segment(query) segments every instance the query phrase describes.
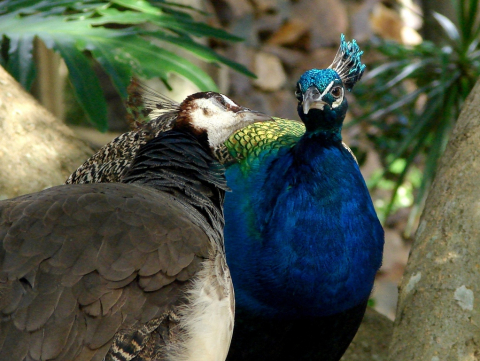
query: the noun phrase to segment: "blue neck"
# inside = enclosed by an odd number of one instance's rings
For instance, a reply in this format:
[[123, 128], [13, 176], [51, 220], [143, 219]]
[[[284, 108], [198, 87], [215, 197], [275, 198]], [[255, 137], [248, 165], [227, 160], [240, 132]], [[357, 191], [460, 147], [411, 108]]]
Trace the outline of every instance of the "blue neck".
[[279, 317], [300, 317], [323, 316], [340, 312], [350, 308], [367, 299], [371, 290], [375, 274], [380, 265], [383, 246], [383, 231], [377, 218], [367, 189], [356, 162], [342, 144], [336, 133], [324, 130], [313, 133], [309, 132], [290, 150], [284, 149], [277, 154], [264, 159], [261, 165], [252, 170], [246, 178], [238, 165], [229, 167], [226, 174], [228, 183], [233, 192], [226, 195], [225, 210], [226, 223], [225, 234], [227, 257], [233, 279], [238, 307], [266, 316]]
[[326, 145], [332, 142], [341, 142], [342, 139], [341, 134], [341, 130], [348, 106], [346, 100], [339, 108], [333, 109], [326, 106], [324, 110], [314, 109], [315, 108], [309, 110], [308, 114], [304, 114], [301, 103], [298, 104], [297, 111], [306, 128], [306, 132], [305, 136], [310, 137], [317, 137], [317, 141]]

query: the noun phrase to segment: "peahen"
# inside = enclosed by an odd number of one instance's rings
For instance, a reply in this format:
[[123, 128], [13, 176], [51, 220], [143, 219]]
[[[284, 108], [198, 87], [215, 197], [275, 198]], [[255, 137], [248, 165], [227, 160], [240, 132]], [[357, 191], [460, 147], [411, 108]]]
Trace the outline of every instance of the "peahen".
[[[346, 42], [342, 34], [340, 48], [331, 66], [326, 69], [313, 69], [304, 73], [297, 84], [298, 113], [302, 122], [280, 119], [273, 123], [257, 123], [241, 130], [229, 138], [216, 152], [227, 166], [226, 177], [233, 191], [225, 197], [225, 237], [227, 257], [235, 287], [237, 308], [234, 334], [228, 360], [315, 360], [328, 361], [339, 360], [354, 336], [361, 322], [373, 284], [375, 275], [381, 264], [384, 235], [360, 170], [351, 151], [342, 143], [341, 130], [348, 105], [345, 95], [361, 77], [365, 68], [360, 59], [362, 53], [355, 41]], [[69, 182], [116, 181], [132, 159], [124, 149], [132, 149], [150, 136], [172, 126], [176, 120], [168, 111], [169, 104], [158, 100], [152, 92], [137, 85], [133, 87], [131, 100], [136, 120], [149, 113], [153, 120], [122, 136], [107, 145], [69, 177]], [[165, 109], [166, 113], [160, 116], [155, 112]]]
[[77, 361], [152, 361], [222, 361], [226, 358], [233, 330], [234, 314], [234, 297], [231, 279], [225, 259], [223, 236], [224, 219], [222, 209], [226, 185], [223, 166], [214, 158], [213, 150], [235, 131], [253, 122], [270, 120], [269, 116], [238, 106], [222, 94], [208, 92], [191, 95], [170, 110], [176, 114], [177, 120], [172, 129], [150, 139], [136, 151], [131, 164], [119, 183], [64, 185], [0, 202], [0, 360], [19, 361], [50, 360]]

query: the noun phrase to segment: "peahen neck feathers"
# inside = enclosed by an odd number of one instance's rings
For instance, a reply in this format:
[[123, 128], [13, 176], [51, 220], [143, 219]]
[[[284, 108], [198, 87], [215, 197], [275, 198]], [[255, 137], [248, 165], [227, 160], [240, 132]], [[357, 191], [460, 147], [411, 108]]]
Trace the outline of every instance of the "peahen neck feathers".
[[196, 224], [203, 224], [206, 220], [214, 234], [209, 234], [216, 239], [222, 239], [221, 231], [224, 225], [224, 220], [222, 208], [225, 193], [228, 189], [224, 173], [224, 167], [213, 156], [207, 142], [203, 144], [194, 136], [185, 131], [171, 130], [157, 136], [149, 141], [139, 149], [131, 166], [122, 179], [123, 183], [131, 183], [150, 187], [162, 192], [170, 194], [179, 202], [190, 209], [196, 210], [198, 214], [192, 214], [197, 220]]

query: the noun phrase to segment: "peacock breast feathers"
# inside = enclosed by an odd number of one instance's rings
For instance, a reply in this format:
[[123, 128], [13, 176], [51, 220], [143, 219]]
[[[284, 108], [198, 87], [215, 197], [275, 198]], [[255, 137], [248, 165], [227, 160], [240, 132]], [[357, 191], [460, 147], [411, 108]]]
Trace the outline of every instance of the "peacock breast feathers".
[[[239, 163], [244, 171], [248, 171], [266, 157], [277, 154], [281, 149], [289, 149], [295, 145], [303, 136], [306, 130], [305, 125], [299, 121], [275, 117], [275, 122], [265, 123], [256, 123], [248, 126], [238, 131], [228, 138], [226, 142], [216, 152], [217, 156], [226, 167], [233, 163]], [[343, 141], [342, 144], [349, 152], [356, 161], [355, 155]]]
[[255, 124], [244, 128], [238, 131], [228, 138], [224, 144], [224, 148], [218, 150], [229, 153], [224, 161], [225, 163], [232, 162], [240, 162], [247, 167], [255, 159], [264, 155], [270, 155], [278, 152], [279, 149], [292, 147], [302, 137], [305, 132], [305, 127], [302, 123], [293, 120], [278, 118], [274, 118], [276, 121], [269, 124]]

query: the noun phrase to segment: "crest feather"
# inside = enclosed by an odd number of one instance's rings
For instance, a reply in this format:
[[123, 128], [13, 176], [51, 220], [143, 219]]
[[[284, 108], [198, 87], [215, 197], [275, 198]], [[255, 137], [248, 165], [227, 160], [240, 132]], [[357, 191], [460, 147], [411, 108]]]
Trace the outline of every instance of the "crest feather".
[[136, 129], [137, 127], [161, 116], [169, 119], [177, 116], [180, 109], [180, 104], [174, 101], [168, 97], [155, 91], [141, 82], [133, 76], [127, 89], [128, 97], [126, 101], [127, 119], [133, 129]]
[[332, 63], [328, 68], [336, 71], [344, 84], [347, 90], [351, 91], [356, 82], [360, 80], [366, 67], [365, 65], [361, 63], [361, 57], [363, 53], [354, 39], [350, 42], [345, 41], [345, 36], [341, 33], [341, 40], [339, 49]]

